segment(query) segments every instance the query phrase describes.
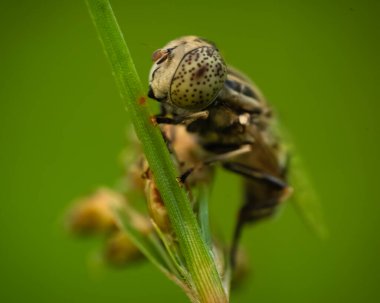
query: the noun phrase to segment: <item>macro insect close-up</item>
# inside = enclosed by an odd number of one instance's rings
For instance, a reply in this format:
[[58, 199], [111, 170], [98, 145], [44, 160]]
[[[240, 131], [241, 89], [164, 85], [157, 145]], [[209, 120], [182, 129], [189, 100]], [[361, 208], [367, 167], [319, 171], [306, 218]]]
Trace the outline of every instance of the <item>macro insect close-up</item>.
[[0, 302], [174, 302], [212, 303], [247, 302], [336, 303], [379, 302], [378, 282], [380, 277], [379, 205], [376, 185], [380, 168], [378, 134], [380, 50], [378, 39], [380, 6], [376, 0], [262, 1], [216, 1], [198, 2], [97, 0], [67, 1], [21, 1], [0, 3], [1, 41], [0, 72], [0, 185], [0, 232], [3, 242], [0, 252]]
[[[159, 113], [150, 117], [148, 126], [159, 130], [158, 138], [164, 141], [176, 175], [174, 185], [183, 190], [189, 201], [185, 203], [191, 217], [196, 216], [201, 245], [205, 245], [206, 253], [213, 261], [203, 269], [209, 271], [209, 266], [215, 266], [214, 289], [202, 289], [205, 277], [198, 278], [189, 264], [200, 262], [187, 257], [181, 233], [186, 237], [188, 232], [182, 219], [176, 223], [180, 216], [170, 214], [170, 205], [165, 198], [159, 182], [167, 171], [156, 172], [150, 165], [154, 165], [148, 154], [144, 156], [140, 147], [134, 151], [134, 161], [126, 161], [125, 191], [117, 198], [118, 193], [102, 189], [92, 196], [78, 202], [69, 215], [68, 227], [75, 233], [83, 234], [109, 230], [105, 259], [113, 265], [123, 266], [144, 256], [154, 262], [160, 264], [159, 269], [181, 287], [192, 302], [227, 302], [232, 287], [240, 284], [249, 271], [239, 244], [243, 229], [247, 226], [274, 215], [280, 204], [292, 194], [292, 186], [288, 184], [289, 153], [275, 128], [275, 119], [273, 111], [261, 92], [247, 76], [227, 65], [213, 42], [197, 36], [184, 36], [169, 42], [163, 47], [153, 52], [147, 96], [161, 103]], [[239, 204], [230, 241], [221, 240], [211, 233], [208, 211], [208, 202], [215, 177], [214, 167], [219, 165], [243, 178], [243, 200]], [[321, 236], [325, 229], [318, 202], [313, 196], [314, 205], [300, 201], [298, 205], [306, 222]], [[135, 206], [133, 201], [137, 196], [146, 201], [148, 215]], [[140, 96], [138, 106], [145, 106], [145, 98]], [[167, 194], [172, 195], [173, 186], [169, 186]], [[310, 193], [312, 188], [304, 188]]]
[[226, 65], [220, 56], [217, 48], [213, 43], [196, 36], [187, 36], [169, 42], [165, 47], [154, 52], [153, 56], [154, 64], [150, 72], [149, 89], [148, 96], [161, 102], [161, 112], [155, 119], [157, 123], [168, 124], [185, 124], [187, 132], [195, 134], [197, 143], [207, 154], [200, 159], [198, 164], [188, 169], [180, 178], [181, 183], [198, 166], [209, 165], [219, 162], [226, 169], [245, 177], [244, 186], [244, 200], [237, 220], [231, 252], [232, 262], [236, 251], [236, 246], [240, 236], [241, 230], [246, 223], [255, 222], [273, 214], [279, 203], [287, 197], [292, 188], [287, 184], [288, 155], [274, 132], [272, 125], [272, 111], [260, 91], [246, 76]]

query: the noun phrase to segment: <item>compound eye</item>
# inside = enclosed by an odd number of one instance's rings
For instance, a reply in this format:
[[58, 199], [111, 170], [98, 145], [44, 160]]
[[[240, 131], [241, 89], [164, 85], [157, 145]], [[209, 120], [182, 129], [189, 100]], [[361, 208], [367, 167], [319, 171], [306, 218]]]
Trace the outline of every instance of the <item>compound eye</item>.
[[214, 47], [204, 46], [195, 49], [186, 54], [181, 61], [172, 79], [170, 89], [170, 99], [172, 104], [180, 108], [191, 110], [200, 110], [205, 108], [211, 104], [216, 98], [219, 93], [224, 86], [224, 82], [227, 74], [226, 65], [216, 49]]

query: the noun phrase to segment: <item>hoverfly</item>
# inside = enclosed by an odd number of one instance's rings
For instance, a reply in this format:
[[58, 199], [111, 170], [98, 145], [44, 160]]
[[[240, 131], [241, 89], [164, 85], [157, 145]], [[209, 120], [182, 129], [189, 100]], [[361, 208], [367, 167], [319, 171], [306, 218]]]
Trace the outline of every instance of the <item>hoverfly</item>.
[[[280, 203], [290, 196], [292, 189], [288, 183], [288, 153], [280, 141], [273, 128], [274, 120], [273, 113], [264, 96], [252, 81], [246, 76], [225, 64], [215, 45], [211, 42], [196, 36], [186, 36], [170, 42], [161, 49], [154, 52], [152, 58], [154, 62], [149, 75], [149, 97], [161, 102], [161, 111], [155, 120], [160, 124], [181, 125], [186, 127], [186, 131], [194, 135], [200, 148], [208, 154], [200, 159], [204, 166], [218, 162], [226, 169], [243, 176], [245, 193], [243, 203], [240, 209], [231, 249], [231, 261], [233, 265], [238, 242], [243, 228], [247, 223], [253, 223], [272, 215]], [[308, 220], [315, 224], [314, 215], [300, 204]], [[190, 168], [180, 178], [183, 182], [196, 168]]]

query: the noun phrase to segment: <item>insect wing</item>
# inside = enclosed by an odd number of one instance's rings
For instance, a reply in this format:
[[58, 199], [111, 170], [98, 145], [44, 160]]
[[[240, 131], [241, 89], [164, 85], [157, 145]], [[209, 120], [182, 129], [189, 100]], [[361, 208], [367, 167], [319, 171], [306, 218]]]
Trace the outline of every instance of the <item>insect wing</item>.
[[290, 154], [290, 160], [288, 172], [288, 181], [290, 185], [294, 190], [294, 191], [289, 199], [289, 202], [294, 205], [297, 211], [307, 226], [319, 237], [323, 239], [328, 236], [328, 230], [324, 218], [322, 205], [317, 193], [309, 176], [308, 171], [303, 163], [302, 158], [292, 151], [296, 149], [291, 145], [288, 144], [292, 142], [289, 134], [281, 125], [281, 129], [277, 122], [277, 120], [275, 126], [276, 133], [280, 133], [281, 136], [287, 143], [288, 156]]
[[289, 181], [294, 188], [294, 193], [290, 199], [291, 202], [295, 207], [297, 211], [309, 227], [321, 238], [327, 238], [328, 232], [324, 218], [321, 204], [318, 195], [314, 189], [306, 170], [305, 170], [301, 160], [296, 158], [292, 160], [291, 167], [289, 173]]

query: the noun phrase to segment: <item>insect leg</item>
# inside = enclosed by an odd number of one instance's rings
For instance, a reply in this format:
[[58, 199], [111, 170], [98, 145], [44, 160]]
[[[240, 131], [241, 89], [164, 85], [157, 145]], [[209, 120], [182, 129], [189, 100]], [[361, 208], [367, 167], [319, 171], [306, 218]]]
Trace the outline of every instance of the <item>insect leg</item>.
[[[239, 212], [238, 219], [233, 237], [230, 253], [230, 258], [231, 266], [234, 267], [236, 263], [236, 255], [238, 246], [244, 226], [248, 223], [254, 223], [263, 218], [268, 217], [274, 213], [275, 207], [279, 202], [280, 197], [274, 196], [273, 197], [261, 198], [260, 200], [256, 197], [250, 197], [241, 208]], [[281, 179], [257, 170], [253, 168], [240, 163], [232, 162], [223, 163], [223, 165], [227, 170], [232, 171], [252, 180], [265, 183], [267, 187], [272, 188], [273, 186], [273, 191], [281, 191], [287, 189], [288, 185]], [[251, 199], [256, 199], [258, 200], [251, 202]]]
[[278, 189], [283, 189], [287, 187], [287, 183], [280, 179], [274, 176], [259, 171], [253, 168], [240, 163], [234, 162], [226, 162], [228, 163], [223, 163], [223, 167], [226, 168], [226, 169], [244, 176], [258, 181], [262, 181], [274, 186]]
[[236, 258], [238, 246], [238, 244], [240, 240], [243, 228], [246, 222], [242, 220], [239, 219], [236, 224], [233, 236], [233, 240], [230, 251], [230, 262], [232, 269], [234, 269], [236, 264]]
[[274, 210], [274, 206], [278, 205], [278, 200], [271, 200], [266, 203], [262, 204], [259, 209], [256, 209], [249, 203], [244, 204], [240, 209], [237, 222], [235, 228], [233, 236], [232, 243], [230, 251], [230, 262], [233, 269], [236, 263], [236, 258], [238, 246], [242, 233], [243, 229], [247, 223], [254, 223], [263, 218], [263, 217], [267, 217], [271, 215]]
[[251, 151], [251, 146], [250, 144], [246, 144], [239, 147], [238, 149], [234, 150], [221, 154], [213, 156], [209, 158], [195, 166], [192, 167], [187, 170], [178, 178], [181, 183], [185, 183], [186, 179], [190, 176], [190, 174], [196, 170], [201, 169], [206, 166], [212, 165], [213, 164], [217, 162], [222, 162], [242, 154], [247, 153]]
[[171, 124], [175, 125], [180, 124], [188, 125], [194, 121], [200, 119], [207, 119], [209, 114], [210, 113], [206, 110], [190, 114], [186, 116], [179, 116], [169, 117], [162, 115], [158, 115], [154, 117], [157, 124]]
[[169, 150], [170, 154], [174, 155], [175, 159], [178, 160], [175, 152], [173, 147], [173, 143], [176, 139], [176, 134], [174, 130], [174, 128], [170, 128], [167, 132], [163, 129], [161, 129], [161, 133], [168, 150]]

